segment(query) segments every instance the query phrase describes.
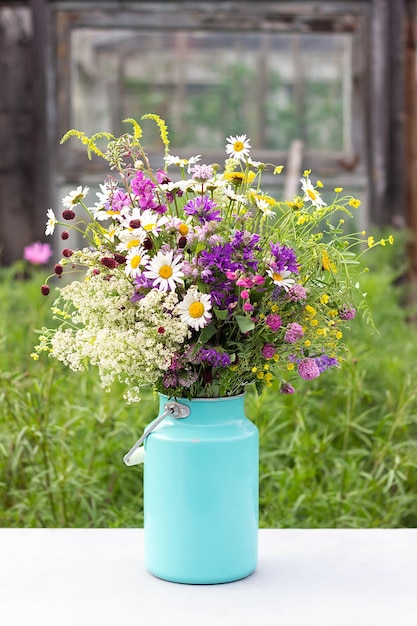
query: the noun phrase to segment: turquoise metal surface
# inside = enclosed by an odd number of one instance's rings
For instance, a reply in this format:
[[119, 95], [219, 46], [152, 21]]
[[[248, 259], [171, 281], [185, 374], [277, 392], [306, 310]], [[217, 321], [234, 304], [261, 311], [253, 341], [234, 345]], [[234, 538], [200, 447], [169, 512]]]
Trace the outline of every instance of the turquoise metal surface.
[[[145, 439], [144, 492], [145, 560], [148, 570], [155, 575], [169, 581], [193, 584], [209, 584], [227, 582], [244, 578], [254, 571], [257, 565], [259, 440], [257, 427], [246, 418], [244, 411], [244, 395], [229, 398], [188, 400], [178, 398], [178, 402], [191, 406], [190, 415], [183, 419], [166, 418]], [[160, 395], [160, 416], [168, 398]]]

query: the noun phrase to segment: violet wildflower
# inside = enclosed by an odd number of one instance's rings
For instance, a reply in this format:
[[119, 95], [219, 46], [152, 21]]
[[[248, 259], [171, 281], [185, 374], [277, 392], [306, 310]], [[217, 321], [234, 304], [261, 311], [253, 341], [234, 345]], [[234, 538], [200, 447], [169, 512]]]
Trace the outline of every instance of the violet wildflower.
[[228, 367], [231, 363], [230, 357], [227, 353], [219, 351], [213, 348], [207, 349], [202, 348], [198, 354], [202, 362], [207, 363], [214, 367]]
[[337, 367], [339, 364], [337, 358], [333, 357], [330, 357], [324, 354], [320, 356], [315, 358], [316, 363], [321, 373], [325, 371], [331, 367]]
[[271, 359], [276, 353], [276, 349], [274, 345], [270, 343], [266, 343], [263, 347], [261, 352], [263, 357], [267, 359]]
[[196, 216], [197, 218], [202, 224], [209, 221], [221, 221], [220, 210], [213, 210], [217, 205], [216, 203], [206, 196], [201, 197], [197, 197], [190, 200], [185, 204], [184, 209], [185, 214], [192, 216]]
[[304, 334], [304, 330], [302, 326], [300, 324], [296, 323], [290, 323], [287, 327], [287, 328], [284, 339], [289, 343], [294, 343], [301, 338]]
[[192, 386], [196, 381], [198, 377], [197, 373], [192, 371], [187, 371], [187, 370], [179, 373], [178, 377], [178, 381], [179, 385], [184, 386], [182, 387], [188, 388]]
[[245, 304], [243, 306], [243, 310], [246, 312], [252, 312], [254, 310], [254, 306], [249, 302], [245, 302]]
[[298, 367], [298, 375], [305, 380], [311, 380], [316, 378], [320, 376], [320, 371], [319, 367], [316, 362], [316, 359], [312, 358], [306, 358], [299, 362]]
[[345, 320], [353, 320], [356, 314], [356, 309], [353, 307], [349, 307], [348, 305], [344, 305], [338, 312], [339, 316], [340, 319]]
[[269, 328], [273, 331], [277, 331], [282, 325], [282, 321], [281, 317], [277, 314], [272, 313], [274, 314], [270, 314], [266, 317], [265, 322]]
[[173, 372], [167, 372], [164, 374], [163, 381], [163, 386], [166, 388], [172, 387], [176, 387], [178, 383], [178, 379], [177, 375]]
[[191, 170], [193, 173], [193, 179], [199, 182], [204, 182], [212, 178], [213, 174], [213, 169], [210, 165], [200, 164], [202, 165], [197, 164]]
[[271, 252], [274, 257], [274, 271], [277, 271], [279, 273], [286, 271], [297, 273], [299, 273], [299, 270], [294, 249], [287, 246], [279, 243], [275, 244], [271, 242], [270, 245]]
[[285, 382], [283, 382], [281, 386], [280, 391], [283, 394], [292, 394], [295, 392], [295, 388], [289, 383]]
[[301, 301], [306, 299], [306, 290], [302, 285], [298, 284], [293, 284], [295, 285], [291, 286], [287, 293], [287, 298], [292, 301], [296, 302], [297, 301]]

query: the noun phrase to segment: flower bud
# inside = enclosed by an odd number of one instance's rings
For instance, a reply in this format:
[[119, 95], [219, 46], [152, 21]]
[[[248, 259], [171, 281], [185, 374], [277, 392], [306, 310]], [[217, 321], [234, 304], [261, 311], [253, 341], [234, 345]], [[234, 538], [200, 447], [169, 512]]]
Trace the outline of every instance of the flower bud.
[[48, 285], [45, 284], [41, 286], [41, 293], [45, 296], [46, 296], [50, 293], [50, 289]]
[[63, 240], [67, 240], [69, 237], [69, 233], [67, 231], [63, 231], [61, 234], [61, 239]]
[[64, 257], [69, 258], [72, 256], [73, 252], [71, 249], [64, 249], [62, 253]]
[[62, 215], [63, 219], [67, 220], [71, 220], [75, 218], [75, 214], [76, 215], [74, 211], [70, 209], [67, 209], [63, 211]]
[[54, 271], [56, 275], [60, 276], [63, 272], [63, 266], [61, 264], [57, 263], [54, 267]]

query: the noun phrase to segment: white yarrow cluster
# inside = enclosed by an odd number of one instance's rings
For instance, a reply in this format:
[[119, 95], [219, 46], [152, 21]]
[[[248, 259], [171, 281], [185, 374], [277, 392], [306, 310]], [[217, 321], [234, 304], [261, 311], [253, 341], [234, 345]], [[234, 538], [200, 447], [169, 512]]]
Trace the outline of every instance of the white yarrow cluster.
[[115, 277], [90, 276], [83, 282], [75, 281], [61, 289], [61, 297], [64, 301], [66, 310], [73, 309], [71, 317], [72, 325], [57, 330], [51, 340], [51, 356], [61, 361], [75, 371], [83, 371], [90, 365], [97, 366], [102, 386], [108, 391], [117, 380], [127, 386], [125, 397], [128, 401], [138, 401], [141, 387], [154, 384], [171, 363], [173, 356], [189, 335], [189, 328], [176, 311], [178, 296], [173, 292], [167, 293], [154, 289], [139, 301], [133, 303], [127, 296], [127, 278], [122, 275]]

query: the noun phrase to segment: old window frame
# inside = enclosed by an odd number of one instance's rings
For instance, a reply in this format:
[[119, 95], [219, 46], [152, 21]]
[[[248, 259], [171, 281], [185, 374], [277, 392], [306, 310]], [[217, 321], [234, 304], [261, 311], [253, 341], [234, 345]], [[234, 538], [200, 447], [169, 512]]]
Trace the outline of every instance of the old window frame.
[[[71, 127], [70, 102], [71, 74], [71, 33], [74, 28], [111, 28], [124, 29], [141, 28], [172, 31], [181, 30], [241, 31], [326, 34], [331, 33], [350, 33], [354, 39], [353, 51], [352, 112], [355, 124], [352, 130], [352, 147], [350, 152], [319, 153], [312, 151], [305, 153], [304, 159], [318, 175], [325, 173], [330, 177], [347, 176], [355, 168], [355, 177], [365, 179], [367, 156], [366, 121], [366, 81], [367, 53], [365, 33], [369, 23], [368, 3], [363, 1], [337, 2], [253, 2], [249, 1], [231, 2], [184, 2], [171, 0], [164, 2], [84, 2], [81, 7], [77, 2], [55, 2], [52, 7], [55, 37], [56, 59], [56, 121], [57, 137], [61, 137]], [[101, 174], [105, 169], [105, 165], [97, 159], [86, 162], [85, 153], [74, 141], [58, 152], [60, 179], [64, 184]], [[257, 158], [267, 161], [286, 163], [288, 154], [280, 151], [257, 151]]]

